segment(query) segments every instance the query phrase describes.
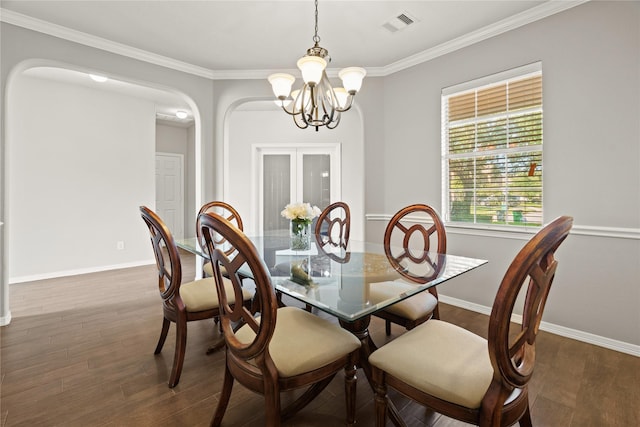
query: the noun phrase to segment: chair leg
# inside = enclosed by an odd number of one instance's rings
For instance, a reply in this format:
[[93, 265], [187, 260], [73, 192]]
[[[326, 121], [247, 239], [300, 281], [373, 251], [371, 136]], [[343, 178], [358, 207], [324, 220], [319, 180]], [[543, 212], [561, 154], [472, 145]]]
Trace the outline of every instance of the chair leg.
[[432, 314], [431, 318], [433, 319], [440, 320], [439, 311], [438, 305], [436, 305], [432, 313]]
[[223, 382], [223, 386], [221, 392], [218, 404], [210, 425], [212, 427], [219, 427], [226, 411], [227, 406], [229, 402], [234, 382], [234, 378], [226, 365], [225, 366], [225, 370]]
[[347, 417], [347, 426], [355, 426], [355, 421], [356, 399], [357, 384], [355, 358], [357, 356], [351, 356], [348, 367], [345, 367], [345, 389]]
[[389, 320], [385, 320], [385, 331], [387, 336], [390, 336], [391, 334], [391, 321]]
[[277, 383], [273, 383], [272, 381], [268, 381], [265, 385], [264, 398], [265, 396], [265, 425], [271, 427], [279, 427], [281, 424], [281, 410], [280, 391]]
[[280, 307], [281, 308], [286, 306], [282, 301], [282, 294], [280, 291], [276, 291], [276, 295], [278, 307]]
[[528, 403], [525, 411], [522, 417], [519, 421], [519, 423], [520, 427], [532, 427], [532, 422], [530, 414], [530, 409]]
[[376, 427], [386, 427], [387, 411], [387, 389], [384, 377], [384, 372], [374, 367], [373, 366], [372, 371], [373, 386], [375, 394], [374, 398], [375, 406], [374, 405], [376, 419], [375, 424]]
[[169, 387], [172, 388], [178, 384], [180, 378], [183, 365], [186, 347], [187, 331], [187, 321], [179, 318], [176, 324], [176, 342], [173, 366], [169, 382]]
[[165, 317], [164, 319], [163, 317], [163, 322], [160, 336], [155, 351], [154, 349], [154, 354], [159, 354], [161, 351], [165, 342], [168, 332], [170, 325], [170, 321]]

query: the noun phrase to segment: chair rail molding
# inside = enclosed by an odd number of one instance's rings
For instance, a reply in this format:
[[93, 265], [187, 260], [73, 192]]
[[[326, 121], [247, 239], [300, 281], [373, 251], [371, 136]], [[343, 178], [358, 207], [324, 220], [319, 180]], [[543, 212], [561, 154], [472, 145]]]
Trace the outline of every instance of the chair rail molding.
[[[540, 229], [537, 227], [526, 228], [522, 227], [500, 226], [489, 226], [466, 224], [459, 224], [445, 223], [448, 233], [455, 234], [517, 239], [522, 240], [527, 240]], [[640, 228], [622, 227], [613, 227], [582, 225], [574, 225], [570, 234], [597, 237], [619, 238], [624, 239], [640, 240]], [[388, 222], [393, 216], [389, 214], [365, 214], [366, 221], [379, 221]], [[416, 216], [411, 219], [418, 223], [425, 223], [429, 221], [425, 218]]]

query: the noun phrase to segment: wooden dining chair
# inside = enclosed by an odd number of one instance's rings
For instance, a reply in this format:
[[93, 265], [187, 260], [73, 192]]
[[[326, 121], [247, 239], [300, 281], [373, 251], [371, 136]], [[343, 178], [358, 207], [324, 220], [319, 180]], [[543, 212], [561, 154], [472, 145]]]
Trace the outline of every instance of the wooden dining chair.
[[[222, 216], [241, 230], [243, 230], [243, 223], [241, 217], [234, 207], [227, 203], [222, 201], [213, 201], [203, 204], [198, 213], [198, 219], [201, 214], [207, 212], [214, 212]], [[225, 248], [227, 255], [231, 255], [234, 250], [234, 248], [226, 244], [225, 240], [220, 236], [214, 236], [216, 245], [221, 248]], [[200, 247], [206, 255], [206, 247], [204, 239], [201, 233], [200, 227], [196, 223], [196, 233]], [[213, 274], [211, 265], [208, 259], [205, 259], [202, 269], [204, 277], [211, 277]]]
[[[486, 427], [510, 426], [518, 422], [522, 426], [532, 427], [529, 405], [527, 385], [532, 375], [535, 361], [535, 344], [544, 308], [557, 267], [555, 252], [568, 235], [573, 223], [572, 217], [562, 216], [543, 228], [520, 250], [505, 273], [496, 295], [489, 321], [487, 340], [455, 325], [438, 320], [431, 320], [407, 332], [376, 351], [370, 357], [375, 393], [376, 426], [385, 427], [388, 408], [387, 388], [391, 387], [408, 397], [444, 415], [464, 422]], [[523, 304], [521, 326], [511, 322], [515, 306]]]
[[[442, 266], [437, 264], [438, 257], [433, 254], [445, 254], [447, 242], [445, 227], [439, 215], [432, 207], [425, 204], [414, 204], [405, 207], [398, 211], [390, 220], [385, 230], [384, 239], [385, 252], [392, 265], [399, 267], [408, 262], [432, 266], [432, 270], [427, 270], [423, 276], [411, 276], [407, 269], [396, 268], [405, 279], [407, 283], [419, 284], [428, 283]], [[431, 287], [428, 291], [420, 293], [397, 303], [375, 314], [375, 316], [385, 319], [385, 327], [386, 335], [390, 335], [392, 323], [398, 324], [409, 330], [431, 318], [439, 319], [437, 287]], [[407, 218], [417, 214], [427, 215], [422, 218]], [[378, 289], [377, 292], [384, 292], [384, 289]], [[424, 224], [425, 218], [428, 223]], [[385, 286], [396, 286], [390, 284]]]
[[[296, 307], [278, 307], [275, 292], [268, 270], [253, 244], [242, 232], [222, 217], [214, 213], [205, 213], [200, 216], [201, 231], [207, 244], [221, 307], [221, 323], [226, 345], [226, 363], [222, 389], [211, 425], [219, 426], [224, 416], [235, 379], [251, 391], [265, 395], [265, 426], [279, 426], [281, 421], [293, 415], [304, 407], [329, 384], [336, 373], [344, 369], [347, 418], [347, 424], [352, 426], [355, 421], [356, 366], [361, 341], [354, 335], [335, 324]], [[244, 265], [250, 270], [256, 287], [256, 297], [260, 310], [258, 318], [241, 305], [232, 306], [229, 302], [243, 294], [238, 270]], [[222, 236], [238, 251], [232, 260], [221, 250], [217, 249], [213, 237], [217, 234]], [[308, 387], [295, 401], [285, 408], [281, 408], [280, 392]], [[222, 272], [223, 267], [230, 278], [233, 288], [226, 287]]]
[[[175, 351], [172, 369], [168, 383], [169, 387], [177, 386], [181, 375], [185, 354], [188, 322], [207, 319], [216, 319], [219, 315], [218, 297], [215, 288], [215, 281], [211, 278], [182, 283], [182, 268], [179, 252], [171, 232], [159, 216], [149, 208], [141, 205], [140, 210], [142, 218], [148, 227], [150, 234], [158, 271], [158, 285], [163, 304], [163, 322], [160, 336], [154, 354], [159, 354], [165, 342], [171, 322], [176, 323], [176, 338]], [[237, 296], [249, 307], [252, 296], [250, 292], [244, 291]], [[224, 285], [231, 288], [230, 282], [226, 280]], [[229, 301], [232, 305], [236, 301], [232, 297]]]
[[[346, 250], [348, 244], [350, 232], [350, 210], [348, 204], [344, 202], [339, 201], [331, 204], [326, 207], [317, 218], [314, 232], [315, 242], [319, 252], [340, 263], [345, 263], [349, 261], [351, 253]], [[281, 307], [285, 306], [282, 300], [282, 293], [277, 291], [276, 294], [279, 306]], [[305, 304], [305, 310], [311, 313], [312, 309], [310, 304]]]
[[348, 205], [344, 202], [338, 201], [327, 206], [321, 213], [316, 221], [315, 232], [317, 243], [323, 248], [328, 245], [334, 247], [338, 247], [346, 249], [349, 240], [350, 230], [350, 210]]

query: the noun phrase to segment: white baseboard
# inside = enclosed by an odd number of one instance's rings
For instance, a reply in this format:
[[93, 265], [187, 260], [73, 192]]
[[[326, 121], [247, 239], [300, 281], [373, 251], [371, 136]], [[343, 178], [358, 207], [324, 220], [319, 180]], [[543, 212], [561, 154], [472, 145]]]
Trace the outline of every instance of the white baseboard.
[[14, 284], [49, 279], [61, 277], [92, 273], [140, 266], [154, 264], [156, 260], [152, 259], [120, 264], [78, 269], [46, 273], [34, 275], [14, 277], [9, 277], [9, 284]]
[[[542, 321], [539, 329], [558, 335], [595, 345], [617, 351], [635, 356], [640, 358], [640, 346], [596, 335], [586, 332], [565, 327]], [[444, 295], [439, 293], [438, 298], [444, 303], [487, 315], [491, 314], [491, 307], [484, 306]], [[513, 315], [511, 320], [517, 323], [521, 323], [522, 319], [521, 315]]]
[[0, 317], [0, 327], [3, 326], [9, 325], [11, 321], [11, 313], [10, 311], [7, 315], [3, 316]]

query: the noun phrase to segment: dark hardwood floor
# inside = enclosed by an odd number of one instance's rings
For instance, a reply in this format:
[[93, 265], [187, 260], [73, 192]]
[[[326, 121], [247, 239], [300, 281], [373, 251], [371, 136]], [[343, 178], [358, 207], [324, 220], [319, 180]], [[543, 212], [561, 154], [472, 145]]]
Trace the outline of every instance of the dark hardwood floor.
[[[154, 266], [148, 266], [12, 285], [10, 291], [13, 321], [0, 329], [1, 386], [0, 403], [0, 426], [207, 426], [219, 397], [224, 360], [222, 351], [206, 356], [205, 349], [220, 336], [210, 320], [189, 323], [186, 358], [180, 383], [172, 390], [166, 385], [173, 356], [175, 334], [172, 327], [162, 354], [154, 357], [153, 352], [160, 330], [162, 313]], [[542, 332], [538, 340], [537, 367], [529, 389], [533, 422], [536, 427], [640, 426], [640, 358]], [[343, 378], [337, 376], [326, 390], [308, 407], [286, 422], [284, 426], [344, 426]], [[263, 399], [236, 384], [223, 426], [263, 426]], [[393, 398], [409, 426], [449, 427], [466, 425], [431, 412], [395, 394]], [[441, 304], [441, 318], [486, 336], [487, 316]], [[358, 426], [372, 426], [374, 421], [372, 392], [361, 371], [358, 384], [357, 413]], [[373, 319], [371, 330], [374, 341], [381, 346], [386, 340], [382, 320]], [[185, 280], [194, 277], [195, 261], [183, 252]], [[403, 332], [394, 326], [392, 339]]]

